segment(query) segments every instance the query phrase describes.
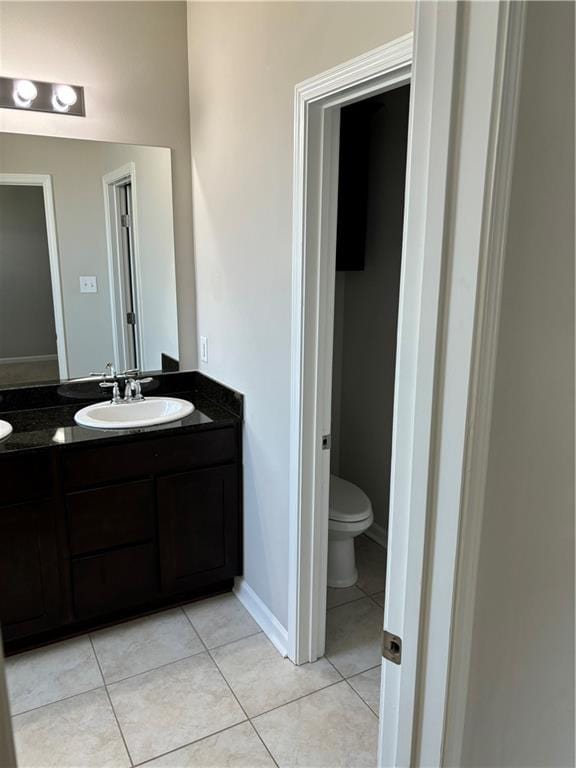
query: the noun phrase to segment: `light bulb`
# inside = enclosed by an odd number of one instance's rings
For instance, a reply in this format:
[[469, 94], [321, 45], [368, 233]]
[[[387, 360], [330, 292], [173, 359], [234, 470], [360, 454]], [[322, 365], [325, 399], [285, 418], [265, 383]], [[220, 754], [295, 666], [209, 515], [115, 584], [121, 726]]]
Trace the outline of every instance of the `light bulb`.
[[37, 95], [37, 89], [33, 82], [29, 80], [19, 80], [15, 83], [13, 95], [14, 101], [18, 106], [25, 107], [29, 107], [36, 97]]
[[77, 93], [70, 85], [58, 85], [54, 87], [53, 100], [53, 107], [59, 111], [66, 111], [77, 102]]

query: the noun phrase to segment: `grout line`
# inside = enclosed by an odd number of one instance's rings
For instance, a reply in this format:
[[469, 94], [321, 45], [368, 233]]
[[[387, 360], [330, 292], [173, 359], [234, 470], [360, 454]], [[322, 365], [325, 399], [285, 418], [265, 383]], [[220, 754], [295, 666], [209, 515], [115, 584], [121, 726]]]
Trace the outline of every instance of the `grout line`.
[[252, 729], [264, 747], [271, 759], [275, 766], [279, 767], [279, 765], [271, 751], [258, 730], [251, 720], [249, 720]]
[[14, 713], [11, 712], [11, 717], [15, 718], [28, 713], [65, 701], [69, 700], [73, 698], [105, 688], [105, 683], [103, 680], [102, 684], [89, 689], [65, 696], [61, 698], [24, 710], [20, 712]]
[[256, 635], [263, 634], [263, 630], [259, 628], [257, 631], [238, 638], [234, 640], [231, 640], [209, 648], [201, 636], [200, 632], [195, 626], [191, 618], [187, 613], [184, 606], [180, 606], [180, 608], [184, 614], [185, 617], [202, 644], [204, 650], [209, 651], [216, 650], [248, 638], [251, 637], [255, 637]]
[[[250, 721], [249, 717], [233, 692], [224, 676], [212, 657], [209, 650], [206, 646], [200, 635], [192, 623], [189, 617], [182, 606], [178, 606], [189, 624], [197, 636], [202, 646], [200, 650], [193, 654], [184, 658], [169, 662], [153, 669], [133, 675], [120, 681], [114, 681], [111, 685], [146, 673], [151, 672], [193, 657], [202, 653], [207, 653], [215, 665], [219, 673], [228, 687], [231, 691], [245, 717], [245, 719], [226, 727], [200, 737], [161, 754], [152, 757], [135, 765], [137, 766], [145, 765], [163, 756], [177, 752], [180, 750], [231, 729], [236, 726]], [[131, 759], [131, 765], [135, 766]], [[112, 709], [113, 706], [111, 701]]]
[[[378, 717], [367, 703], [327, 656], [323, 657], [337, 674], [340, 679], [309, 692], [250, 717], [211, 652], [246, 639], [262, 634], [262, 630], [209, 649], [182, 605], [174, 607], [180, 610], [195, 633], [201, 645], [200, 649], [192, 654], [116, 680], [108, 682], [105, 677], [95, 647], [91, 632], [84, 635], [89, 641], [101, 676], [103, 684], [95, 687], [19, 713], [13, 717], [38, 709], [94, 691], [104, 689], [117, 725], [131, 766], [135, 765], [129, 749], [110, 695], [109, 687], [125, 681], [194, 657], [205, 652], [209, 656], [238, 705], [245, 718], [237, 723], [209, 734], [144, 761], [137, 765], [143, 765], [166, 754], [170, 754], [228, 730], [245, 722], [249, 722], [274, 764], [278, 766], [277, 762], [258, 730], [253, 720], [295, 702], [306, 698], [343, 682], [347, 683], [350, 688], [376, 718]], [[368, 597], [373, 603], [378, 604], [373, 599], [358, 587], [363, 596], [334, 607], [331, 610]], [[355, 673], [349, 677], [354, 677], [376, 667], [371, 668]]]
[[135, 765], [129, 749], [116, 712], [112, 701], [110, 695], [98, 657], [96, 652], [92, 638], [90, 634], [88, 634], [89, 641], [104, 683], [104, 688], [113, 714], [126, 751], [131, 766]]
[[345, 679], [343, 675], [340, 671], [327, 655], [325, 654], [323, 658], [327, 659], [326, 660], [332, 667], [340, 676], [343, 681]]
[[260, 634], [263, 634], [263, 630], [261, 629], [256, 632], [246, 635], [235, 640], [229, 641], [216, 646], [210, 647], [206, 646], [206, 650], [210, 652], [211, 651], [218, 650], [227, 646], [235, 643], [249, 638], [254, 637]]
[[[209, 649], [205, 646], [210, 657], [217, 668], [238, 704], [246, 716], [276, 766], [279, 765], [264, 740], [261, 736], [253, 720], [261, 716], [299, 700], [303, 699], [320, 691], [343, 682], [342, 674], [329, 662], [341, 679], [303, 695], [282, 703], [270, 709], [253, 716], [249, 716], [247, 712], [213, 656]], [[193, 623], [190, 617], [184, 612], [193, 629], [197, 632], [198, 636], [200, 636]], [[204, 645], [202, 638], [200, 638]], [[225, 646], [218, 646], [221, 648]], [[261, 634], [260, 632], [255, 634]]]
[[334, 686], [345, 682], [344, 678], [340, 679], [302, 695], [266, 710], [253, 716], [250, 720], [255, 720], [274, 711], [282, 708], [297, 701], [299, 701]]
[[125, 677], [107, 681], [103, 681], [105, 686], [113, 686], [119, 683], [121, 683], [139, 676], [147, 674], [179, 662], [190, 659], [205, 652], [204, 647], [193, 653], [183, 657], [169, 661], [149, 669], [145, 669], [139, 672], [128, 675]]
[[134, 768], [138, 768], [158, 759], [177, 752], [193, 745], [198, 744], [212, 737], [223, 733], [245, 723], [250, 721], [247, 719], [239, 722], [216, 731], [200, 738], [174, 748], [167, 751], [159, 755], [154, 756], [134, 765]]
[[361, 595], [350, 599], [336, 605], [331, 606], [326, 609], [327, 613], [336, 609], [352, 603], [357, 602], [370, 596], [361, 591]]
[[[319, 691], [333, 686], [343, 681], [343, 677], [339, 671], [329, 662], [341, 679], [316, 689], [307, 693], [284, 702], [276, 706], [252, 716], [248, 715], [248, 714], [238, 698], [218, 664], [210, 652], [210, 649], [206, 649], [232, 693], [248, 719], [252, 724], [252, 720], [289, 704], [307, 697]], [[286, 660], [292, 664], [291, 660], [287, 659]]]
[[364, 700], [362, 696], [358, 693], [350, 683], [349, 679], [345, 678], [344, 682], [347, 683], [349, 687], [360, 700], [368, 709], [371, 714], [379, 721], [379, 715], [375, 713], [368, 703]]
[[222, 672], [216, 661], [213, 657], [205, 643], [194, 626], [189, 616], [184, 612], [188, 621], [194, 630], [197, 634], [202, 644], [205, 651], [214, 664], [220, 675], [226, 684], [245, 716], [248, 721], [249, 717], [247, 713]]
[[[247, 720], [268, 753], [274, 764], [278, 768], [278, 764], [260, 735], [252, 723], [251, 719], [241, 702], [219, 666], [216, 660], [200, 636], [199, 632], [194, 626], [192, 620], [184, 610], [185, 615], [193, 629], [197, 634], [205, 648], [207, 653], [230, 691]], [[220, 646], [221, 648], [228, 644], [225, 644]]]
[[[354, 603], [359, 602], [363, 600], [368, 600], [377, 605], [371, 596], [363, 592], [362, 596], [346, 602], [326, 609], [326, 613], [332, 612], [345, 607]], [[377, 606], [380, 608], [383, 606]]]
[[377, 664], [373, 666], [359, 672], [357, 672], [343, 679], [351, 679], [372, 670], [381, 668], [381, 664]]

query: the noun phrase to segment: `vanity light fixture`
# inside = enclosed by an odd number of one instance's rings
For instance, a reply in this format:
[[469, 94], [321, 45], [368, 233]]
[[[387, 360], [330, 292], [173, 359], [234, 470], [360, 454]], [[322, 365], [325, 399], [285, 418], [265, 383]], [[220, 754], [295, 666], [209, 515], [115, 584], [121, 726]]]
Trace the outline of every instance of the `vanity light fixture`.
[[13, 93], [13, 97], [15, 104], [22, 108], [29, 108], [37, 96], [38, 92], [37, 88], [31, 80], [16, 80], [14, 86]]
[[79, 116], [85, 116], [84, 91], [83, 86], [59, 83], [51, 83], [20, 78], [0, 77], [0, 108], [19, 109]]
[[63, 85], [55, 85], [53, 88], [53, 98], [52, 100], [54, 108], [58, 111], [63, 112], [67, 112], [76, 104], [78, 97], [74, 88], [68, 85], [61, 84]]

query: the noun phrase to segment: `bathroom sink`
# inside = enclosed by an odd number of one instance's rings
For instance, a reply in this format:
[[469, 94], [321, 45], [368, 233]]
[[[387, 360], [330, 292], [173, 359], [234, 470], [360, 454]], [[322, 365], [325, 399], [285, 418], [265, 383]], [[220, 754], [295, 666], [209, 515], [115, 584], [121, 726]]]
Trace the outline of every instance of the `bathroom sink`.
[[183, 399], [167, 397], [149, 397], [139, 401], [115, 403], [97, 403], [84, 407], [75, 414], [75, 422], [81, 426], [104, 429], [132, 429], [162, 424], [182, 419], [191, 414], [195, 405]]
[[7, 437], [11, 434], [13, 430], [12, 425], [8, 422], [0, 419], [0, 440], [1, 440]]

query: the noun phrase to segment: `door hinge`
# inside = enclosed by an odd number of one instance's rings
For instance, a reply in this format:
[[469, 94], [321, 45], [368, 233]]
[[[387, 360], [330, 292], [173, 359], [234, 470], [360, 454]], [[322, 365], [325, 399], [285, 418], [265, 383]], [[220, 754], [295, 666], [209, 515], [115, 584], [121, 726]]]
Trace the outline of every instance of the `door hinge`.
[[131, 216], [128, 214], [121, 214], [120, 218], [121, 226], [125, 228], [129, 228], [132, 224], [131, 220]]
[[331, 446], [331, 436], [329, 433], [328, 435], [324, 435], [322, 438], [322, 449], [325, 450], [330, 450]]
[[401, 638], [385, 630], [384, 629], [382, 639], [382, 656], [386, 659], [396, 664], [401, 664], [402, 646], [402, 642]]
[[136, 325], [136, 316], [134, 312], [127, 312], [126, 315], [126, 321], [128, 325]]

